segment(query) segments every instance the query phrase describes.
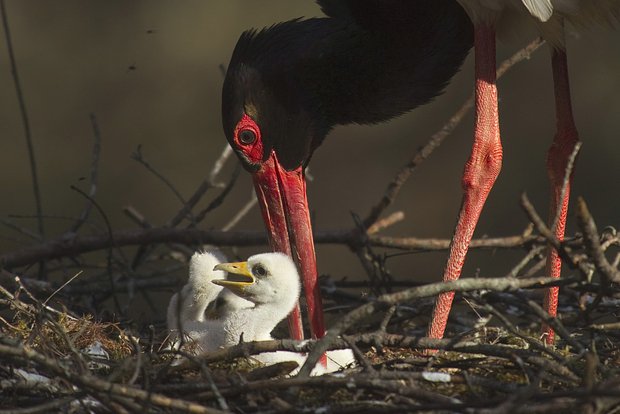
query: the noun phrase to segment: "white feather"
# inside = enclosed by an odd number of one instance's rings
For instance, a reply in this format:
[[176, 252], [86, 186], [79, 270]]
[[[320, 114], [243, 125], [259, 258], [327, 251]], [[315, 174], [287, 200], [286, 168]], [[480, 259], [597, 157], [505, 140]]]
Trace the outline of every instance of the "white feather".
[[[301, 289], [297, 270], [292, 260], [286, 255], [279, 253], [266, 253], [250, 257], [247, 262], [247, 268], [252, 269], [259, 264], [267, 270], [268, 276], [255, 276], [255, 282], [234, 293], [243, 296], [242, 301], [231, 301], [230, 309], [222, 314], [218, 319], [210, 320], [204, 318], [204, 308], [217, 297], [221, 287], [210, 282], [216, 279], [224, 279], [224, 272], [212, 270], [218, 260], [212, 255], [196, 254], [191, 258], [189, 282], [178, 295], [172, 297], [168, 310], [168, 327], [176, 330], [178, 317], [179, 297], [184, 298], [180, 313], [181, 328], [184, 334], [195, 346], [190, 350], [196, 353], [207, 352], [238, 344], [241, 339], [246, 342], [273, 339], [271, 333], [275, 326], [289, 314], [297, 302]], [[319, 364], [313, 371], [313, 376], [338, 370], [343, 367], [354, 363], [355, 359], [351, 350], [328, 351], [328, 364], [326, 368]], [[295, 361], [301, 366], [306, 360], [305, 354], [283, 351], [258, 354], [254, 359], [266, 365], [284, 361]], [[247, 301], [252, 302], [253, 306], [247, 307]]]
[[456, 0], [463, 6], [475, 25], [481, 24], [487, 24], [496, 26], [499, 38], [522, 37], [531, 37], [530, 29], [535, 28], [552, 46], [560, 48], [564, 47], [564, 21], [577, 30], [583, 30], [596, 25], [601, 25], [617, 26], [620, 21], [620, 0]]
[[551, 17], [553, 13], [553, 6], [551, 0], [522, 0], [523, 4], [531, 15], [536, 18], [542, 22], [548, 21]]

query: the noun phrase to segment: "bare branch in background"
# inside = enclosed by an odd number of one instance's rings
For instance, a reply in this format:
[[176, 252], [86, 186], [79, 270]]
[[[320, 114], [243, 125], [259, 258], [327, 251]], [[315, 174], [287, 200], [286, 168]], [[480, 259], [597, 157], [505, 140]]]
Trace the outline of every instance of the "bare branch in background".
[[182, 205], [186, 205], [186, 201], [170, 180], [166, 178], [163, 174], [156, 170], [144, 157], [142, 153], [142, 145], [138, 145], [136, 149], [131, 155], [131, 159], [135, 160], [146, 168], [150, 172], [166, 185], [175, 196], [181, 203]]
[[[217, 182], [218, 176], [233, 151], [227, 143], [224, 149], [216, 161], [209, 175], [209, 177], [202, 182], [190, 198], [173, 218], [168, 222], [167, 226], [174, 227], [178, 225], [182, 220], [188, 216], [192, 219], [190, 212], [202, 198], [210, 188], [217, 187], [225, 187], [225, 184], [221, 184]], [[194, 226], [197, 223], [193, 222]]]
[[2, 15], [2, 21], [7, 48], [13, 81], [18, 100], [29, 158], [37, 216], [38, 231], [42, 238], [45, 238], [42, 203], [38, 177], [36, 160], [29, 119], [24, 96], [21, 85], [15, 56], [12, 41], [8, 20], [7, 12], [4, 0], [0, 0], [0, 12]]
[[[231, 231], [211, 230], [207, 231], [191, 228], [185, 229], [159, 227], [153, 228], [122, 230], [114, 231], [110, 234], [75, 235], [70, 237], [62, 236], [44, 243], [0, 254], [0, 263], [9, 268], [25, 265], [41, 260], [51, 260], [69, 256], [73, 256], [110, 247], [113, 241], [115, 246], [144, 245], [156, 243], [180, 243], [188, 245], [211, 244], [218, 246], [248, 246], [267, 245], [267, 238], [263, 231]], [[439, 251], [448, 249], [450, 239], [430, 239], [405, 237], [368, 236], [368, 243], [372, 246], [421, 251]], [[544, 238], [534, 235], [516, 235], [503, 238], [486, 238], [473, 240], [470, 248], [512, 249], [545, 242]], [[316, 230], [314, 240], [320, 244], [340, 244], [355, 246], [363, 241], [358, 232], [350, 230]]]
[[97, 189], [98, 177], [98, 170], [101, 148], [101, 136], [100, 131], [95, 114], [90, 114], [90, 119], [93, 130], [93, 134], [94, 140], [92, 157], [90, 175], [90, 188], [88, 193], [89, 197], [86, 201], [85, 205], [80, 215], [76, 221], [71, 227], [70, 232], [74, 233], [78, 231], [81, 226], [85, 223], [89, 216], [93, 205], [91, 200], [95, 197]]
[[241, 207], [241, 208], [233, 217], [229, 222], [222, 227], [222, 231], [226, 232], [231, 230], [233, 228], [251, 211], [253, 207], [257, 205], [258, 201], [253, 189], [249, 201]]

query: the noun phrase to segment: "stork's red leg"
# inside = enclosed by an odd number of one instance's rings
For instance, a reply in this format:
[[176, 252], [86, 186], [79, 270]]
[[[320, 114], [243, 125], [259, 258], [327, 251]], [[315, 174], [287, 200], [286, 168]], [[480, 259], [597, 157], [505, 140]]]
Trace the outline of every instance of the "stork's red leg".
[[[476, 113], [474, 139], [471, 155], [465, 166], [462, 183], [464, 192], [460, 214], [450, 248], [449, 258], [444, 273], [444, 281], [451, 281], [459, 278], [468, 248], [478, 220], [487, 197], [501, 169], [502, 151], [500, 139], [496, 80], [495, 41], [495, 30], [491, 25], [479, 24], [475, 28], [475, 41]], [[443, 336], [454, 295], [454, 291], [438, 295], [427, 336], [434, 338], [442, 338]]]
[[[557, 130], [547, 156], [547, 170], [551, 186], [551, 196], [549, 214], [549, 223], [552, 225], [559, 208], [559, 214], [557, 224], [554, 230], [555, 236], [558, 240], [562, 240], [564, 236], [569, 201], [571, 176], [563, 198], [561, 192], [568, 161], [578, 140], [578, 136], [573, 117], [571, 102], [566, 50], [554, 48], [552, 54], [552, 65], [555, 97]], [[546, 272], [549, 277], [560, 278], [561, 268], [561, 261], [556, 250], [549, 246], [548, 250]], [[558, 300], [559, 287], [547, 288], [544, 300], [544, 308], [552, 316], [556, 317]], [[548, 326], [543, 326], [543, 333], [545, 342], [551, 345], [554, 341], [554, 331]]]

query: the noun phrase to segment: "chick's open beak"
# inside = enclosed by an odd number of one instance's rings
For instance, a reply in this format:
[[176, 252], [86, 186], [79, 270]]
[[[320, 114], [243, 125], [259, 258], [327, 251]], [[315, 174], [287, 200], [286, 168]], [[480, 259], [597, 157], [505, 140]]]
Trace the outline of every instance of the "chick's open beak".
[[255, 283], [255, 278], [248, 267], [247, 262], [235, 262], [233, 263], [222, 263], [215, 266], [213, 270], [220, 270], [228, 272], [227, 279], [221, 279], [213, 280], [212, 283], [228, 288], [234, 291], [242, 290], [244, 287], [249, 286]]

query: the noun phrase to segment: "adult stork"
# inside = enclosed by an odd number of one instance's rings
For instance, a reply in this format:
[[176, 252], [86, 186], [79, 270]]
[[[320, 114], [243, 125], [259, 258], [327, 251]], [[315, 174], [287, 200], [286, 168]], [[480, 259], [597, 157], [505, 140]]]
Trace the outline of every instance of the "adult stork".
[[[562, 194], [563, 182], [569, 159], [578, 140], [571, 103], [567, 58], [564, 37], [564, 19], [576, 26], [585, 26], [598, 22], [617, 22], [620, 15], [620, 2], [615, 0], [456, 0], [465, 8], [474, 25], [476, 93], [476, 118], [472, 153], [466, 164], [463, 179], [464, 197], [444, 276], [445, 281], [458, 279], [477, 222], [486, 199], [501, 169], [502, 151], [500, 137], [496, 80], [495, 41], [495, 28], [505, 13], [519, 13], [526, 16], [539, 27], [542, 34], [552, 46], [552, 60], [556, 113], [556, 133], [547, 155], [547, 171], [551, 187], [549, 218], [551, 225], [557, 219], [554, 230], [557, 240], [563, 240], [570, 196], [570, 179], [566, 191]], [[430, 337], [439, 338], [443, 336], [454, 294], [450, 292], [438, 295], [428, 333]], [[561, 271], [561, 260], [555, 250], [549, 247], [547, 257], [546, 274], [559, 279]], [[559, 287], [547, 288], [543, 306], [551, 316], [556, 317]], [[543, 332], [545, 342], [551, 345], [554, 341], [554, 331], [546, 325]]]
[[[242, 34], [233, 52], [223, 86], [222, 113], [225, 135], [244, 166], [251, 173], [272, 249], [295, 257], [300, 267], [313, 337], [322, 337], [325, 331], [317, 277], [315, 252], [305, 187], [304, 171], [313, 153], [334, 126], [348, 124], [372, 124], [389, 120], [429, 101], [440, 93], [458, 70], [472, 45], [473, 35], [471, 22], [460, 5], [452, 0], [317, 0], [327, 18], [297, 19], [277, 24], [259, 31], [250, 29]], [[298, 305], [289, 318], [289, 327], [293, 338], [302, 339], [303, 333]]]

